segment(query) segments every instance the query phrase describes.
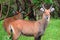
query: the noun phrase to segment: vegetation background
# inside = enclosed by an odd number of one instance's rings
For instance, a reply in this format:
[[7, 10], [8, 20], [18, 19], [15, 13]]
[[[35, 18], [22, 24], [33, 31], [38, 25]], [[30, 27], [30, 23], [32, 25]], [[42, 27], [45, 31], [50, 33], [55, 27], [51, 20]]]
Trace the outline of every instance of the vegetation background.
[[[3, 27], [3, 22], [5, 17], [6, 18], [10, 17], [14, 15], [13, 12], [13, 10], [18, 11], [19, 11], [19, 7], [22, 8], [20, 9], [24, 11], [24, 13], [22, 13], [24, 18], [25, 19], [29, 20], [29, 15], [31, 14], [32, 16], [31, 12], [32, 13], [36, 12], [36, 16], [38, 12], [38, 16], [39, 14], [39, 10], [41, 7], [42, 3], [51, 4], [53, 4], [53, 6], [55, 9], [56, 10], [52, 13], [51, 14], [51, 20], [47, 28], [46, 29], [46, 30], [43, 36], [42, 35], [42, 40], [60, 40], [60, 0], [19, 0], [18, 4], [20, 5], [15, 5], [17, 4], [16, 0], [0, 0], [0, 40], [10, 40], [8, 37], [7, 33], [6, 32]], [[31, 37], [28, 37], [21, 35], [21, 37], [19, 37], [19, 40], [33, 40], [35, 38]], [[36, 17], [37, 21], [38, 19], [37, 18], [39, 17]], [[29, 14], [28, 16], [26, 15]], [[49, 7], [48, 5], [47, 7]], [[33, 11], [32, 12], [32, 10], [33, 10]]]

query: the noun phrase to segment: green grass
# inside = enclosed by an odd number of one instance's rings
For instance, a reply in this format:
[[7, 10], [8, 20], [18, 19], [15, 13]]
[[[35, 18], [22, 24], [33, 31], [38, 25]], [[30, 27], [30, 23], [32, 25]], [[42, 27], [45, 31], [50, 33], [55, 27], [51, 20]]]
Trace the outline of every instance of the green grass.
[[[42, 35], [42, 40], [60, 40], [60, 19], [54, 19], [50, 20], [48, 27], [47, 27], [45, 32], [43, 36]], [[3, 21], [0, 21], [0, 40], [9, 40], [8, 37], [8, 36], [2, 25], [3, 23]], [[34, 38], [32, 37], [23, 36], [19, 37], [19, 40], [34, 40]]]

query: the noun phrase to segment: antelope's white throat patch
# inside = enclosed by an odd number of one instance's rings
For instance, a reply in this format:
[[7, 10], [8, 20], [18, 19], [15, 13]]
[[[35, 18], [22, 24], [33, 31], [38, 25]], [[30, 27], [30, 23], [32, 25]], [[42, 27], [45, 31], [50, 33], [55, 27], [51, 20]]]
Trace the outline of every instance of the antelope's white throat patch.
[[49, 23], [50, 18], [48, 18], [47, 20]]

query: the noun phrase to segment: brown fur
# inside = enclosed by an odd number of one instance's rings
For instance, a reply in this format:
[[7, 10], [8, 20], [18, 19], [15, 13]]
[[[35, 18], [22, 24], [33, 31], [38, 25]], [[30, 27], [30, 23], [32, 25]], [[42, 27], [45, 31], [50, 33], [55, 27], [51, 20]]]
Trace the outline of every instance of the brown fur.
[[[35, 40], [42, 40], [40, 39], [42, 35], [43, 35], [49, 21], [48, 20], [49, 19], [50, 21], [50, 10], [48, 9], [49, 10], [46, 9], [44, 13], [43, 12], [43, 16], [42, 19], [37, 21], [33, 21], [21, 20], [17, 20], [13, 22], [12, 21], [9, 25], [10, 31], [12, 28], [13, 34], [13, 40], [18, 40], [16, 39], [20, 36], [19, 35], [23, 34], [28, 35], [33, 35], [35, 38]], [[46, 16], [48, 16], [48, 18], [47, 20]]]
[[11, 17], [4, 19], [4, 21], [3, 26], [9, 35], [10, 35], [9, 28], [8, 27], [9, 23], [19, 19], [22, 19], [21, 13], [17, 12], [15, 13], [18, 15], [13, 15], [15, 16]]

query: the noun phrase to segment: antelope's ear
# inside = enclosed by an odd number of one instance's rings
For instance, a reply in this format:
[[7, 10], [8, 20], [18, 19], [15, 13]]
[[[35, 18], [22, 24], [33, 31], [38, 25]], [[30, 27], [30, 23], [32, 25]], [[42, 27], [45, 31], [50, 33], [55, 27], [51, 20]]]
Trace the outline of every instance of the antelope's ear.
[[56, 9], [52, 8], [51, 7], [50, 12], [52, 12]]
[[40, 8], [40, 11], [44, 12], [46, 10], [44, 8]]

